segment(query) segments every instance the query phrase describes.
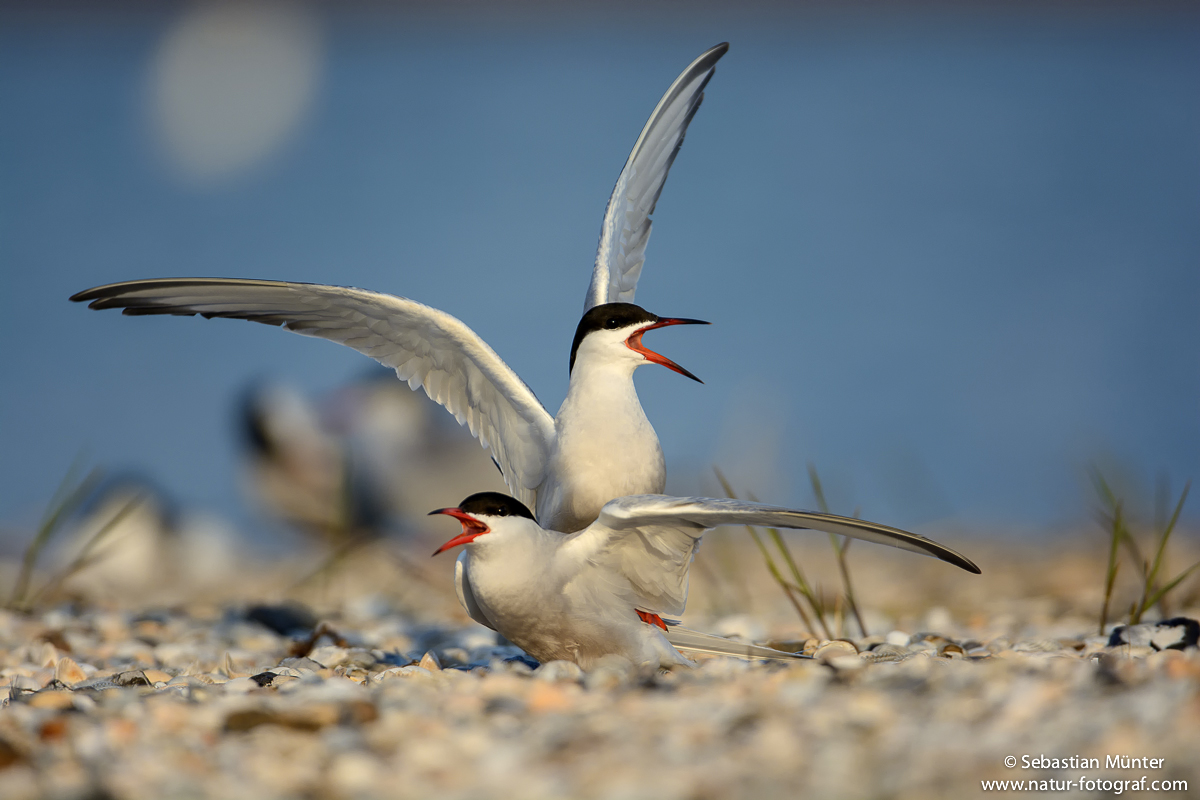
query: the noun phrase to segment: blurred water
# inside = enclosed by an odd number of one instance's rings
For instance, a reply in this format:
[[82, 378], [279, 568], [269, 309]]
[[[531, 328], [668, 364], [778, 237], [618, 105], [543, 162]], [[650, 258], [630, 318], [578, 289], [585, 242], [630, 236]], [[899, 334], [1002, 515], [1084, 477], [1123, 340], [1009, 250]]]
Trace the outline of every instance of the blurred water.
[[[566, 390], [568, 349], [586, 286], [605, 200], [641, 125], [674, 75], [709, 44], [731, 40], [663, 194], [637, 300], [654, 312], [712, 319], [714, 327], [655, 333], [651, 344], [707, 380], [703, 387], [660, 369], [639, 372], [639, 392], [665, 446], [674, 491], [698, 491], [718, 458], [765, 500], [810, 505], [805, 463], [819, 465], [835, 508], [906, 526], [953, 518], [984, 524], [1038, 526], [1084, 518], [1083, 467], [1096, 458], [1116, 459], [1135, 475], [1200, 476], [1200, 224], [1200, 17], [1185, 7], [1062, 12], [757, 10], [636, 13], [633, 6], [589, 7], [569, 15], [538, 6], [494, 11], [318, 7], [300, 26], [313, 71], [300, 93], [280, 125], [254, 128], [268, 143], [217, 172], [182, 169], [160, 116], [163, 49], [185, 19], [186, 7], [67, 13], [12, 6], [0, 32], [0, 277], [8, 307], [0, 322], [0, 522], [7, 528], [33, 520], [78, 452], [105, 466], [144, 471], [184, 503], [239, 517], [233, 404], [240, 390], [261, 375], [324, 391], [366, 369], [366, 359], [346, 349], [242, 322], [125, 318], [67, 303], [69, 294], [97, 284], [136, 277], [222, 275], [351, 284], [408, 296], [461, 316], [519, 372], [554, 413]], [[244, 92], [228, 107], [219, 92], [190, 119], [252, 115], [258, 89], [218, 76]], [[214, 136], [240, 136], [215, 122]]]

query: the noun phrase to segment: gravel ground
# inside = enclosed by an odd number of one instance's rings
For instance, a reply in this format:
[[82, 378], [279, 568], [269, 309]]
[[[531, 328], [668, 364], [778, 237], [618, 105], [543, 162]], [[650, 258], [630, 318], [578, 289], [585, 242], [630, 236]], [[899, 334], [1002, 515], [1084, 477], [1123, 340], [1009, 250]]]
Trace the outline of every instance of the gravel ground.
[[[9, 687], [0, 718], [0, 798], [595, 798], [954, 797], [981, 795], [983, 780], [1184, 780], [1193, 794], [1200, 786], [1200, 650], [1167, 648], [1185, 629], [1126, 631], [1130, 644], [1113, 645], [1095, 629], [1103, 561], [1079, 556], [1075, 545], [964, 546], [985, 570], [978, 579], [929, 560], [864, 547], [853, 559], [869, 635], [832, 643], [801, 629], [744, 542], [727, 535], [700, 553], [686, 625], [818, 653], [819, 658], [779, 664], [707, 658], [695, 669], [640, 677], [619, 658], [587, 675], [563, 661], [535, 667], [457, 610], [449, 580], [450, 562], [379, 550], [347, 560], [331, 577], [289, 588], [305, 565], [232, 560], [220, 585], [191, 586], [184, 575], [122, 594], [119, 575], [92, 574], [34, 613], [0, 612], [0, 681]], [[1102, 767], [1023, 768], [1022, 757], [1098, 758]], [[1163, 759], [1157, 767], [1104, 767], [1109, 756]], [[1175, 616], [1200, 616], [1185, 593]], [[819, 576], [825, 568], [816, 551], [802, 563]], [[1114, 794], [1115, 790], [1077, 790], [1066, 797]]]

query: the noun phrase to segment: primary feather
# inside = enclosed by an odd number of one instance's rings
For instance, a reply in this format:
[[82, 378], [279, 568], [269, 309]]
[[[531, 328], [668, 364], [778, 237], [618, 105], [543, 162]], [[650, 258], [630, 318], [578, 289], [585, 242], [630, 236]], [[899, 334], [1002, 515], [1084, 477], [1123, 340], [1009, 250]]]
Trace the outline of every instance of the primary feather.
[[414, 389], [423, 388], [430, 398], [447, 408], [486, 447], [490, 447], [510, 489], [521, 501], [533, 506], [536, 487], [542, 482], [555, 434], [554, 420], [526, 384], [473, 330], [453, 316], [409, 299], [355, 288], [291, 282], [214, 278], [182, 278], [130, 281], [90, 289], [72, 296], [72, 301], [89, 301], [92, 309], [121, 308], [126, 315], [192, 315], [241, 319], [282, 327], [304, 335], [327, 339], [350, 347], [391, 368]]
[[703, 100], [703, 90], [714, 73], [716, 63], [728, 50], [728, 43], [721, 43], [704, 52], [680, 74], [660, 100], [637, 140], [618, 179], [606, 208], [592, 277], [585, 300], [584, 311], [605, 303], [633, 301], [652, 225], [651, 217], [675, 158], [681, 148], [688, 126]]
[[744, 525], [817, 530], [843, 535], [938, 558], [975, 574], [981, 572], [973, 562], [951, 549], [925, 537], [902, 530], [854, 518], [727, 499], [638, 495], [618, 498], [604, 505], [596, 522], [574, 536], [567, 546], [577, 558], [584, 559], [627, 580], [642, 609], [656, 613], [678, 616], [683, 613], [687, 597], [689, 567], [705, 531], [723, 525]]

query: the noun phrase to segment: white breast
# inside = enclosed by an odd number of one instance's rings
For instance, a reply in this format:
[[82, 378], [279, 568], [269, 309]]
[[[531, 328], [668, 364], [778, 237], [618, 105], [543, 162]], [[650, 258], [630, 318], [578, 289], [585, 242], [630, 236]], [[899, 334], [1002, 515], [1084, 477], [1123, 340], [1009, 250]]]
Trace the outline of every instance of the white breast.
[[549, 460], [548, 478], [538, 491], [536, 514], [541, 525], [548, 529], [571, 533], [584, 528], [596, 518], [605, 503], [615, 498], [628, 495], [661, 493], [665, 486], [665, 461], [657, 435], [644, 413], [634, 387], [631, 370], [614, 368], [592, 370], [585, 376], [573, 377], [571, 389], [555, 420], [557, 435]]
[[541, 530], [531, 521], [527, 524], [507, 522], [503, 531], [485, 534], [469, 545], [460, 560], [460, 587], [469, 587], [469, 597], [459, 596], [474, 618], [478, 613], [487, 624], [539, 661], [572, 660], [587, 670], [606, 654], [618, 653], [637, 665], [650, 665], [687, 663], [653, 628], [639, 619], [625, 589], [627, 582], [620, 576], [563, 554], [564, 539], [560, 533]]

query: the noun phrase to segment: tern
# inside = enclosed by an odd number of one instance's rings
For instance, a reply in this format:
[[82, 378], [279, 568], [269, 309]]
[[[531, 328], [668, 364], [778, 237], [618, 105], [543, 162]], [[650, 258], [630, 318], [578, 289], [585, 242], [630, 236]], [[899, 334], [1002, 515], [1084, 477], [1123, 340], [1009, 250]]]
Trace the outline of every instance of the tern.
[[690, 372], [641, 344], [643, 333], [670, 325], [708, 323], [684, 318], [661, 318], [632, 303], [652, 223], [650, 218], [688, 126], [703, 98], [703, 90], [729, 45], [723, 43], [707, 50], [680, 74], [659, 102], [634, 145], [607, 204], [591, 280], [571, 350], [569, 391], [556, 417], [551, 417], [529, 387], [473, 330], [453, 316], [410, 299], [348, 287], [290, 282], [217, 278], [172, 278], [129, 281], [91, 288], [70, 297], [95, 309], [120, 308], [127, 315], [170, 314], [245, 319], [348, 345], [391, 368], [414, 390], [420, 387], [490, 449], [510, 491], [552, 529], [573, 532], [591, 523], [608, 500], [630, 494], [661, 492], [665, 485], [665, 463], [659, 440], [641, 408], [631, 376], [641, 364], [657, 363], [699, 382]]
[[966, 557], [923, 536], [858, 519], [726, 499], [648, 495], [620, 497], [605, 504], [595, 521], [581, 531], [565, 535], [542, 527], [522, 502], [501, 493], [485, 492], [470, 496], [458, 506], [429, 512], [455, 517], [463, 529], [433, 554], [464, 544], [455, 566], [455, 584], [460, 602], [474, 620], [496, 631], [543, 663], [564, 658], [590, 670], [604, 655], [620, 655], [640, 667], [669, 667], [693, 665], [680, 651], [760, 657], [782, 656], [778, 651], [746, 645], [677, 627], [675, 619], [685, 611], [690, 565], [706, 530], [723, 525], [752, 525], [826, 531], [935, 557], [978, 575], [981, 570]]

